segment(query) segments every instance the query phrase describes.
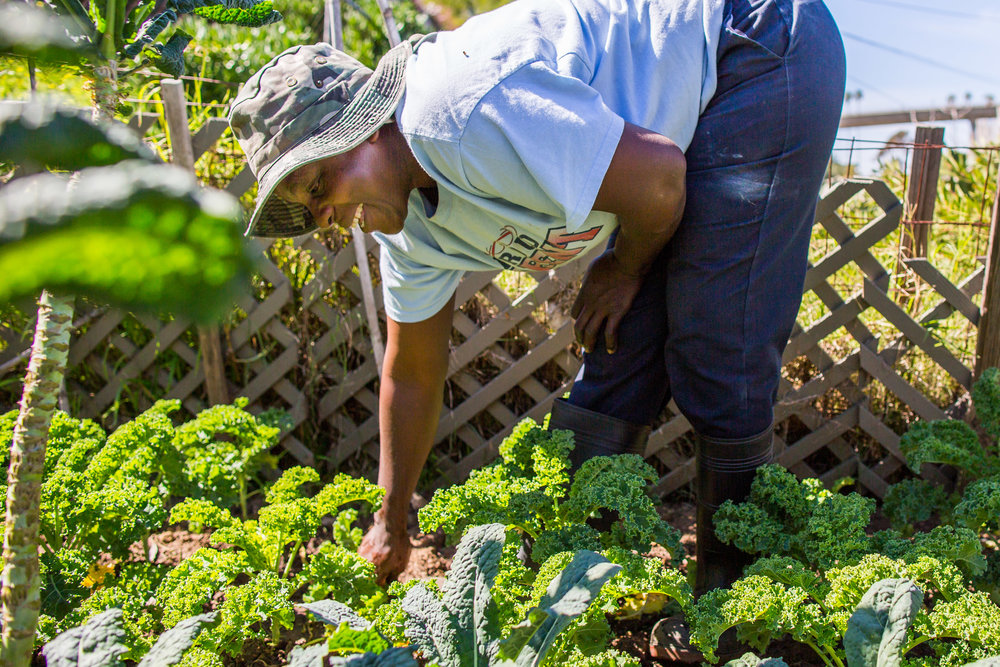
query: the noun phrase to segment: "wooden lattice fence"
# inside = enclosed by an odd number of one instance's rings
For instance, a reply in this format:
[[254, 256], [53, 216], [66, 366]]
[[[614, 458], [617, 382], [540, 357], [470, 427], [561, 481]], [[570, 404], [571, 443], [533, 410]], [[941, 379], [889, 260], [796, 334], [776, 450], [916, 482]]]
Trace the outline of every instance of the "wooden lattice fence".
[[[925, 260], [910, 260], [909, 265], [933, 290], [935, 304], [914, 319], [890, 297], [891, 271], [876, 260], [869, 249], [899, 227], [902, 204], [882, 182], [854, 180], [840, 183], [822, 196], [816, 219], [838, 246], [809, 269], [805, 286], [830, 312], [819, 320], [795, 329], [784, 360], [799, 370], [806, 359], [809, 373], [791, 372], [781, 385], [776, 427], [779, 461], [800, 475], [855, 476], [861, 487], [881, 496], [887, 480], [903, 466], [897, 432], [872, 412], [869, 402], [873, 387], [890, 392], [922, 419], [941, 418], [949, 406], [937, 406], [902, 377], [896, 364], [913, 350], [919, 350], [964, 388], [971, 386], [972, 371], [935, 341], [930, 326], [955, 312], [977, 325], [980, 312], [973, 299], [983, 288], [981, 268], [955, 287]], [[378, 455], [377, 369], [370, 342], [352, 240], [336, 244], [314, 236], [277, 249], [260, 243], [262, 262], [255, 297], [244, 298], [223, 330], [229, 395], [249, 397], [251, 410], [280, 407], [289, 412], [294, 426], [280, 444], [296, 463], [372, 474]], [[526, 415], [541, 421], [555, 398], [567, 391], [580, 365], [566, 311], [589, 258], [584, 257], [546, 274], [527, 274], [512, 288], [510, 274], [469, 273], [458, 287], [444, 411], [439, 422], [432, 462], [436, 485], [460, 479], [495, 456], [500, 440]], [[83, 309], [71, 347], [67, 399], [77, 415], [102, 419], [108, 427], [161, 397], [179, 398], [191, 414], [207, 406], [205, 375], [194, 326], [179, 319], [136, 316], [109, 309]], [[662, 495], [683, 487], [693, 476], [689, 424], [671, 405], [664, 422], [652, 433], [645, 455], [662, 473], [656, 490]], [[25, 366], [17, 362], [29, 343], [0, 321], [0, 334], [7, 347], [0, 351], [0, 378], [12, 385]], [[852, 196], [870, 196], [882, 212], [856, 234], [837, 214], [837, 209]], [[190, 138], [195, 158], [211, 150], [228, 130], [224, 119], [210, 119]], [[833, 275], [850, 264], [860, 270], [860, 283], [846, 290], [830, 284]], [[244, 167], [225, 188], [239, 196], [253, 185], [253, 176]], [[895, 328], [890, 337], [876, 335], [866, 322], [875, 311]], [[845, 328], [854, 346], [834, 353], [823, 342]], [[152, 122], [141, 116], [134, 125], [143, 133]], [[368, 237], [368, 254], [377, 258], [377, 245]], [[867, 445], [863, 456], [856, 445], [862, 435]], [[381, 311], [381, 290], [375, 290], [376, 304]], [[292, 255], [298, 270], [287, 269]]]

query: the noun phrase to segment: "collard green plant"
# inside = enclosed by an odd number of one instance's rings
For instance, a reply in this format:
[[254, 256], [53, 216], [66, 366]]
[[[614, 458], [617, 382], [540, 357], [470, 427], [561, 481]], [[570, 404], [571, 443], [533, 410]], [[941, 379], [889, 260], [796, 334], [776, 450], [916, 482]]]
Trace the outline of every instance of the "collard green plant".
[[[428, 532], [441, 528], [452, 538], [457, 538], [470, 526], [499, 522], [521, 531], [532, 543], [531, 558], [539, 563], [557, 553], [583, 549], [598, 550], [614, 546], [647, 551], [654, 542], [665, 547], [677, 563], [683, 556], [679, 532], [661, 519], [647, 491], [647, 486], [658, 478], [655, 471], [638, 456], [596, 457], [585, 462], [571, 481], [568, 453], [573, 447], [572, 431], [545, 431], [531, 420], [526, 418], [500, 445], [500, 460], [473, 472], [465, 483], [440, 490], [419, 513], [421, 529]], [[609, 531], [601, 532], [586, 523], [592, 516], [613, 510], [619, 518]]]
[[434, 589], [418, 583], [408, 590], [402, 603], [406, 636], [418, 646], [426, 658], [444, 667], [459, 667], [466, 664], [519, 666], [539, 665], [561, 632], [590, 606], [605, 583], [622, 568], [593, 552], [579, 550], [549, 584], [544, 595], [527, 612], [524, 619], [503, 636], [499, 608], [494, 598], [494, 590], [506, 536], [505, 527], [499, 523], [472, 527], [460, 542], [450, 571], [439, 595]]
[[[100, 56], [92, 58], [93, 64], [121, 59], [138, 59], [137, 64], [152, 64], [165, 73], [175, 76], [183, 74], [185, 70], [182, 54], [191, 37], [179, 29], [174, 31], [166, 41], [155, 41], [182, 15], [193, 14], [215, 22], [247, 26], [261, 26], [281, 20], [281, 14], [274, 10], [270, 0], [169, 0], [159, 3], [149, 0], [141, 0], [124, 4], [109, 0], [94, 0], [88, 3], [77, 0], [44, 0], [50, 12], [65, 18], [66, 29], [60, 31], [48, 26], [33, 29], [31, 41], [22, 37], [20, 51], [38, 52], [42, 47], [28, 48], [40, 42], [47, 44], [45, 55], [59, 59], [66, 54], [54, 48], [67, 41], [65, 32], [69, 31], [69, 43]], [[37, 11], [23, 13], [33, 24], [42, 22], [35, 18]]]
[[[129, 651], [125, 643], [125, 632], [121, 624], [122, 613], [120, 609], [110, 609], [88, 620], [84, 625], [68, 630], [52, 640], [41, 650], [47, 664], [53, 667], [116, 667], [124, 664], [121, 657]], [[204, 626], [209, 625], [214, 621], [215, 614], [204, 614], [186, 620], [170, 631], [162, 635], [144, 659], [138, 663], [138, 667], [169, 667], [178, 663], [183, 653], [192, 643]]]

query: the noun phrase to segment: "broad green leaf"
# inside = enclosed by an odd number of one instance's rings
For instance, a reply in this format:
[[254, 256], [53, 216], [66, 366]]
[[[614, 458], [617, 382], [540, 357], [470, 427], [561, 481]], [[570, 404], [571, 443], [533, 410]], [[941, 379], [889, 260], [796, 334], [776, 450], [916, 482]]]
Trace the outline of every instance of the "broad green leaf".
[[0, 295], [0, 302], [33, 297], [43, 288], [86, 295], [130, 309], [164, 310], [207, 322], [230, 307], [239, 292], [245, 289], [252, 263], [238, 227], [239, 205], [229, 194], [201, 188], [192, 175], [181, 168], [130, 161], [116, 165], [83, 170], [72, 186], [63, 177], [43, 173], [11, 182], [0, 191]]
[[787, 663], [782, 658], [760, 658], [752, 653], [745, 653], [743, 656], [725, 663], [724, 667], [788, 667]]
[[113, 608], [95, 616], [83, 625], [63, 632], [43, 647], [42, 652], [49, 667], [116, 667], [122, 663], [120, 656], [129, 650], [123, 642], [125, 634], [122, 624], [122, 610]]
[[183, 52], [194, 37], [181, 30], [177, 29], [171, 36], [165, 44], [154, 44], [152, 49], [157, 55], [151, 58], [151, 62], [158, 70], [175, 77], [181, 77], [185, 72], [185, 64], [183, 58]]
[[370, 653], [347, 657], [334, 657], [329, 660], [330, 667], [416, 667], [419, 663], [413, 658], [411, 649], [407, 647], [395, 647], [378, 654]]
[[216, 618], [216, 613], [207, 613], [182, 620], [162, 635], [138, 664], [137, 667], [167, 667], [177, 664], [201, 631], [204, 625], [214, 622]]
[[884, 579], [873, 585], [863, 597], [859, 606], [849, 619], [844, 641], [848, 667], [899, 667], [907, 629], [912, 623], [923, 602], [923, 593], [909, 579]]
[[120, 123], [94, 122], [88, 112], [33, 101], [18, 105], [0, 107], [0, 161], [28, 166], [37, 172], [43, 168], [71, 171], [91, 167], [105, 166], [132, 159], [139, 159], [154, 162], [158, 161], [156, 156], [131, 129]]
[[438, 663], [443, 667], [462, 667], [462, 655], [456, 651], [459, 630], [454, 620], [441, 600], [423, 584], [417, 584], [407, 592], [400, 605], [406, 615], [404, 626], [405, 636], [419, 647], [427, 658]]
[[510, 636], [500, 644], [500, 656], [507, 659], [501, 664], [526, 667], [539, 665], [558, 634], [575, 618], [582, 614], [594, 600], [605, 583], [623, 568], [619, 565], [610, 563], [602, 555], [588, 551], [578, 551], [570, 563], [550, 584], [538, 607], [529, 610], [527, 618], [513, 629]]
[[326, 643], [324, 642], [305, 647], [299, 646], [295, 647], [289, 655], [287, 667], [324, 667], [325, 663], [325, 658], [329, 652]]
[[443, 603], [455, 620], [459, 629], [457, 649], [460, 655], [467, 656], [473, 665], [488, 665], [496, 655], [496, 645], [500, 631], [499, 613], [491, 591], [499, 569], [499, 565], [506, 536], [504, 525], [498, 523], [473, 527], [463, 538], [454, 557], [451, 570], [443, 587]]
[[371, 624], [346, 605], [335, 600], [326, 599], [298, 605], [308, 611], [314, 619], [331, 626], [337, 627], [344, 623], [357, 630], [367, 630]]
[[[0, 5], [0, 52], [34, 57], [42, 61], [75, 63], [96, 56], [97, 52], [88, 38], [93, 32], [85, 13], [78, 14], [75, 21], [68, 17], [57, 16], [54, 12], [24, 2], [7, 2]], [[72, 37], [81, 32], [81, 27], [86, 31], [86, 37]], [[77, 2], [73, 0], [69, 6], [78, 7]]]

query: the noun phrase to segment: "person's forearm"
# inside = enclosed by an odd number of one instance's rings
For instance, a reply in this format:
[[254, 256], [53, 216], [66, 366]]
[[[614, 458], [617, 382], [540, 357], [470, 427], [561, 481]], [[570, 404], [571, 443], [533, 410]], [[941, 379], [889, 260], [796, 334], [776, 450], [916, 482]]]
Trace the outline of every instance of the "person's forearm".
[[441, 412], [444, 376], [432, 382], [399, 379], [387, 378], [382, 385], [380, 395], [380, 458], [378, 482], [386, 491], [381, 513], [390, 530], [405, 530], [410, 499], [416, 489], [419, 477], [433, 443], [433, 438]]
[[415, 323], [401, 323], [388, 319], [386, 357], [381, 379], [379, 412], [380, 426], [380, 456], [378, 484], [387, 490], [379, 515], [390, 531], [405, 532], [410, 499], [416, 489], [420, 474], [432, 446], [443, 403], [443, 389], [448, 367], [448, 345], [454, 309], [454, 296], [439, 312], [424, 321]]

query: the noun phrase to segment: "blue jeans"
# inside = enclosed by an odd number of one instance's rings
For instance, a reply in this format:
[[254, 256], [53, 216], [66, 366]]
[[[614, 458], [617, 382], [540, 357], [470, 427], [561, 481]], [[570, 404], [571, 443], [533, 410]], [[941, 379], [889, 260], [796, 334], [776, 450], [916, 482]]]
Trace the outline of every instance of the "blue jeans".
[[839, 123], [845, 84], [845, 59], [841, 36], [821, 0], [729, 0], [718, 52], [718, 90], [699, 120], [694, 139], [687, 151], [687, 203], [679, 228], [660, 256], [620, 328], [617, 352], [609, 356], [600, 345], [586, 356], [568, 402], [640, 425], [651, 424], [672, 396], [697, 433], [710, 438], [735, 439], [758, 435], [771, 427], [783, 352], [800, 304], [816, 200]]

